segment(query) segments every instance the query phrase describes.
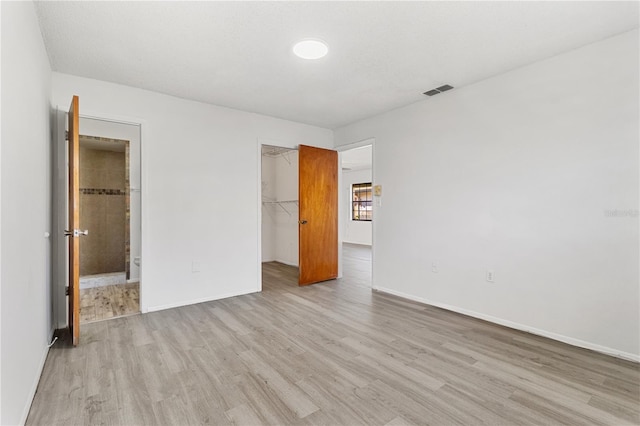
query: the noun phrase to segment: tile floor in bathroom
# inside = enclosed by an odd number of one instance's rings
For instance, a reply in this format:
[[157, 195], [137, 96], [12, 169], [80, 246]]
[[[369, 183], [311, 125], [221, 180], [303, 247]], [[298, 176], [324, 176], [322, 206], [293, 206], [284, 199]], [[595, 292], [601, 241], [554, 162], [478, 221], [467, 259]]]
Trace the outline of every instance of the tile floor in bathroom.
[[107, 319], [115, 317], [139, 313], [139, 283], [133, 283], [103, 286], [83, 289], [80, 290], [80, 320], [81, 324]]

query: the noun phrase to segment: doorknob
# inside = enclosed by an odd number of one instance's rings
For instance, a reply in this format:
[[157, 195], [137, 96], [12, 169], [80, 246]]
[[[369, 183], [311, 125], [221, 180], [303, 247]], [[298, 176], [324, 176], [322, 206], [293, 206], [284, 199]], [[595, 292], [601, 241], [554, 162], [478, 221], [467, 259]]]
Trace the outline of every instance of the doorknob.
[[306, 224], [307, 224], [307, 220], [302, 219], [302, 220], [299, 221], [299, 223], [303, 225]]
[[82, 235], [88, 235], [88, 230], [84, 230], [84, 231], [77, 229], [72, 230], [74, 231], [65, 230], [64, 232], [64, 236], [67, 236], [78, 237]]

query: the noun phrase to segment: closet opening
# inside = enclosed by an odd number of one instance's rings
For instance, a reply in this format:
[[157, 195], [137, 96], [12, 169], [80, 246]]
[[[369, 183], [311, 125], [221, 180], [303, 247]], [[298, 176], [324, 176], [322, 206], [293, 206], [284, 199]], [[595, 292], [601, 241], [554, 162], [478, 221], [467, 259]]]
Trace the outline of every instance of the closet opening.
[[261, 145], [261, 163], [262, 241], [262, 262], [263, 292], [277, 287], [297, 286], [299, 270], [299, 230], [298, 169], [299, 165], [297, 149], [268, 145]]

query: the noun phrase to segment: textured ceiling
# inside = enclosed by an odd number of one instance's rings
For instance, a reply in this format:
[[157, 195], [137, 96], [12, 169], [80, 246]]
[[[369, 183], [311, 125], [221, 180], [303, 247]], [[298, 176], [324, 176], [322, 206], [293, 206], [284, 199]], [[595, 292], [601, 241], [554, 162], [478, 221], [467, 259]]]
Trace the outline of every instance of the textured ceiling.
[[[602, 2], [37, 2], [36, 6], [52, 68], [56, 71], [143, 88], [176, 96], [326, 127], [333, 128], [424, 99], [423, 92], [446, 83], [459, 87], [638, 27], [638, 2]], [[294, 57], [290, 50], [294, 42], [307, 37], [324, 39], [330, 46], [330, 54], [321, 60], [307, 61]]]

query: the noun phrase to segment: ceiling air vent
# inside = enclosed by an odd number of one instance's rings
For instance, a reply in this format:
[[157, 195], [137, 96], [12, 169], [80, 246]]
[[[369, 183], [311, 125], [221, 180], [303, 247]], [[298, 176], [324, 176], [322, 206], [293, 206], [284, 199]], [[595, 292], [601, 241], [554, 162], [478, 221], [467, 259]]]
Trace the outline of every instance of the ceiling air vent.
[[433, 96], [442, 92], [444, 92], [453, 89], [454, 87], [450, 85], [446, 84], [435, 89], [430, 90], [426, 92], [423, 93], [428, 96]]

